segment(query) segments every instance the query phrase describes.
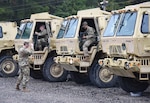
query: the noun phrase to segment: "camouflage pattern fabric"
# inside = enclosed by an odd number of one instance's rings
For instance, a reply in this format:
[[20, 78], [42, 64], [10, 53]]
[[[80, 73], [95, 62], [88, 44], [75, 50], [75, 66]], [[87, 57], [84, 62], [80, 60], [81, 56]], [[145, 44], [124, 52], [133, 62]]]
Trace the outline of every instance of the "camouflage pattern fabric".
[[31, 52], [27, 49], [23, 47], [21, 49], [20, 47], [19, 54], [19, 61], [18, 61], [20, 72], [18, 77], [17, 84], [19, 84], [19, 86], [22, 82], [22, 86], [25, 87], [26, 87], [26, 86], [28, 82], [30, 77], [30, 73], [29, 62], [28, 58], [31, 54]]
[[22, 83], [22, 87], [25, 88], [26, 87], [28, 82], [30, 78], [30, 71], [29, 66], [22, 66], [24, 67], [20, 67], [20, 72], [18, 77], [17, 84], [21, 85], [20, 84]]
[[95, 41], [95, 36], [94, 32], [95, 32], [94, 28], [88, 26], [85, 32], [87, 33], [86, 37], [85, 42], [82, 47], [83, 48], [83, 52], [85, 57], [88, 56], [89, 56], [88, 51], [88, 47], [89, 47], [91, 43]]
[[47, 34], [47, 30], [45, 28], [43, 31], [39, 32], [38, 37], [39, 35], [39, 38], [37, 42], [38, 47], [41, 51], [42, 49], [42, 43], [43, 43], [47, 42], [48, 38]]

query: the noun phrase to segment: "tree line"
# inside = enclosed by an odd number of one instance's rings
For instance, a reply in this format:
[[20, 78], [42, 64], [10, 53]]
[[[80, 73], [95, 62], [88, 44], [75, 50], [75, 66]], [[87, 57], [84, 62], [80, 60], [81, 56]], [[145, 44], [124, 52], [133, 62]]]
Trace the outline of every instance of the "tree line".
[[[101, 7], [100, 2], [104, 1], [102, 0], [42, 0], [44, 1], [38, 0], [0, 0], [0, 21], [16, 21], [18, 22], [23, 19], [30, 18], [30, 15], [34, 13], [47, 12], [52, 13], [50, 14], [56, 15], [61, 17], [65, 17], [67, 16], [76, 14], [78, 10], [88, 9], [98, 7], [102, 8]], [[150, 0], [106, 0], [110, 2], [107, 5], [107, 11], [116, 10], [124, 7], [125, 6], [139, 3], [148, 1]]]

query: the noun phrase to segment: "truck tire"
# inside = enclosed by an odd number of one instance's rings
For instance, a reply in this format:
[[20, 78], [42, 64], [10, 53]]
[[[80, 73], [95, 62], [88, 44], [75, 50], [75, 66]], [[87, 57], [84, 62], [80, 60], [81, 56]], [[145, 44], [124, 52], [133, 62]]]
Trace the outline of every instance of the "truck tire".
[[93, 70], [95, 70], [93, 72], [95, 73], [92, 75], [95, 75], [95, 79], [94, 77], [95, 81], [94, 79], [95, 85], [96, 86], [100, 88], [107, 88], [114, 87], [118, 86], [118, 81], [117, 83], [118, 79], [118, 76], [115, 75], [111, 73], [110, 72], [107, 68], [103, 68], [98, 64], [96, 64]]
[[80, 84], [89, 83], [90, 81], [88, 74], [76, 72], [70, 72], [71, 78], [72, 80], [78, 84]]
[[0, 76], [3, 77], [13, 77], [17, 75], [19, 70], [19, 67], [17, 63], [13, 60], [11, 56], [2, 56], [0, 59]]
[[118, 77], [119, 79], [118, 78], [120, 86], [123, 90], [127, 92], [131, 92], [135, 93], [142, 92], [147, 89], [149, 85], [148, 82], [141, 82], [133, 78], [122, 77]]
[[43, 66], [43, 75], [44, 79], [50, 82], [63, 82], [67, 80], [68, 72], [58, 64], [54, 62], [53, 57], [49, 58], [45, 61], [45, 62]]
[[88, 72], [89, 74], [89, 78], [92, 84], [95, 85], [96, 85], [96, 80], [95, 82], [96, 78], [95, 76], [96, 72], [95, 74], [96, 71], [94, 69], [98, 67], [94, 67], [99, 65], [95, 65], [98, 63], [96, 62], [94, 62], [90, 68], [89, 72]]
[[41, 70], [36, 70], [30, 69], [30, 76], [35, 79], [43, 79], [43, 76]]

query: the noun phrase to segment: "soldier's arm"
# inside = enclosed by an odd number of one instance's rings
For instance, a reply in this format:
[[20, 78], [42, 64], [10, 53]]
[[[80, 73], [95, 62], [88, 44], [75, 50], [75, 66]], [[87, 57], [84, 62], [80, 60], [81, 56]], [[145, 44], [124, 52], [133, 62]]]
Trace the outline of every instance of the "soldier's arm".
[[23, 54], [31, 55], [32, 53], [33, 52], [26, 49], [25, 48], [23, 52], [25, 53]]
[[45, 30], [41, 31], [43, 32], [38, 33], [38, 36], [43, 36], [47, 34], [46, 28]]

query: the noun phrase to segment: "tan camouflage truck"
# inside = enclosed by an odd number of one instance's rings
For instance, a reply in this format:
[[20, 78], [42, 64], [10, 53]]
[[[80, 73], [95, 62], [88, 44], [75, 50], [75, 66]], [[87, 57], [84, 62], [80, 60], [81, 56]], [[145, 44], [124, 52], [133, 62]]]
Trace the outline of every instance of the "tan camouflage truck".
[[130, 92], [134, 93], [141, 92], [148, 88], [150, 79], [150, 2], [146, 2], [140, 4], [128, 6], [123, 9], [114, 11], [112, 12], [113, 14], [104, 33], [101, 38], [103, 51], [104, 52], [108, 54], [108, 58], [103, 59], [99, 60], [99, 64], [104, 68], [106, 68], [114, 73], [114, 74], [119, 76], [119, 83], [122, 89], [126, 91], [126, 92]]
[[[67, 71], [62, 68], [57, 64], [53, 61], [53, 57], [56, 56], [56, 52], [55, 39], [60, 28], [61, 24], [61, 23], [63, 20], [63, 18], [59, 17], [49, 14], [46, 12], [42, 13], [32, 14], [30, 18], [31, 19], [23, 20], [21, 22], [20, 29], [20, 33], [16, 36], [15, 41], [15, 46], [16, 52], [22, 46], [24, 41], [29, 41], [32, 45], [33, 43], [34, 50], [32, 54], [32, 56], [30, 56], [31, 74], [32, 77], [38, 79], [43, 78], [51, 82], [61, 81], [65, 81], [67, 77]], [[37, 46], [37, 41], [40, 37], [39, 38], [36, 34], [35, 36], [35, 32], [40, 32], [38, 28], [42, 25], [44, 25], [47, 31], [48, 41], [46, 44], [42, 44], [43, 48], [43, 50], [38, 50], [36, 46]], [[12, 57], [16, 60], [18, 60], [18, 56], [17, 54]]]
[[17, 26], [16, 22], [0, 22], [0, 76], [4, 77], [8, 77], [17, 75], [18, 71], [19, 70], [16, 62], [12, 59], [12, 55], [16, 53], [14, 45], [14, 40], [17, 33]]
[[[102, 34], [107, 24], [110, 14], [109, 12], [103, 11], [98, 8], [94, 8], [92, 9], [82, 10], [77, 12], [77, 15], [67, 17], [62, 24], [61, 28], [58, 34], [56, 41], [56, 47], [57, 57], [55, 58], [55, 62], [59, 64], [68, 71], [70, 71], [71, 77], [76, 83], [83, 83], [91, 81], [93, 84], [99, 87], [111, 87], [116, 85], [116, 79], [117, 77], [113, 75], [107, 69], [103, 70], [104, 69], [99, 68], [98, 60], [107, 56], [106, 54], [102, 52], [101, 45], [100, 35]], [[90, 60], [89, 62], [85, 62], [83, 61], [84, 57], [82, 47], [82, 24], [85, 20], [91, 28], [92, 26], [95, 30], [96, 39], [89, 47]]]

